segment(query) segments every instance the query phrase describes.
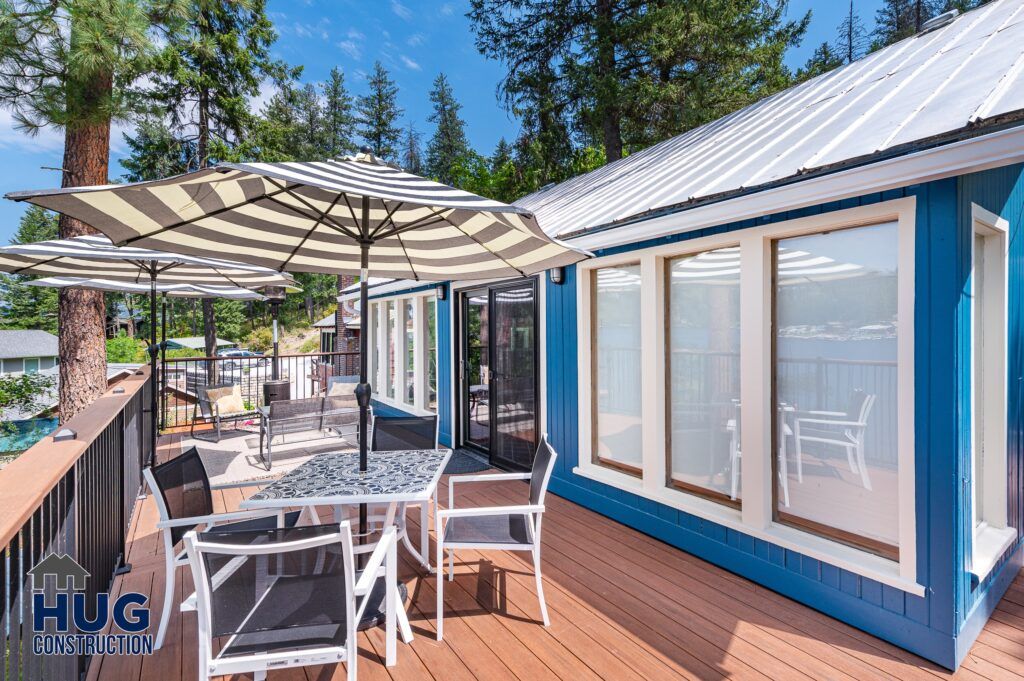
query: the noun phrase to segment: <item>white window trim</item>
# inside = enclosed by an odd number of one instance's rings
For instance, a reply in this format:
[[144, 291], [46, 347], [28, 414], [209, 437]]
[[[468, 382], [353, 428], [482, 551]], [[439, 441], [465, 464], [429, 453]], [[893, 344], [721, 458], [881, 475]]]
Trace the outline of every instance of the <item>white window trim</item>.
[[[435, 415], [435, 411], [427, 408], [429, 393], [426, 357], [428, 332], [426, 314], [427, 305], [433, 304], [437, 289], [429, 289], [373, 299], [369, 301], [370, 321], [378, 319], [377, 338], [372, 340], [380, 350], [383, 360], [378, 367], [374, 360], [377, 354], [372, 347], [369, 353], [370, 365], [369, 375], [376, 378], [376, 390], [372, 396], [375, 401], [417, 416]], [[404, 394], [404, 375], [407, 357], [405, 315], [407, 301], [412, 301], [417, 322], [414, 326], [414, 355], [413, 359], [414, 389], [414, 399], [412, 404], [402, 401], [400, 396]], [[385, 342], [386, 305], [389, 301], [395, 305], [396, 312], [394, 324], [391, 331], [396, 341], [396, 366], [394, 391], [396, 398], [387, 397], [387, 382], [391, 379], [387, 371], [387, 350]], [[373, 329], [372, 322], [368, 328]]]
[[[1007, 517], [1007, 359], [1009, 243], [1008, 221], [972, 203], [971, 267], [973, 271], [974, 234], [985, 237], [986, 263], [996, 263], [997, 270], [986, 269], [985, 291], [999, 291], [996, 297], [988, 296], [984, 318], [986, 350], [983, 358], [985, 414], [983, 427], [985, 432], [984, 493], [981, 524], [974, 525], [976, 497], [973, 480], [971, 490], [970, 520], [972, 528], [970, 570], [980, 580], [984, 579], [1017, 537], [1016, 529], [1008, 526]], [[971, 294], [971, 434], [970, 443], [974, 443], [975, 378], [974, 333], [975, 308], [974, 279], [977, 273], [973, 272]], [[972, 448], [970, 461], [972, 472], [974, 452]], [[987, 280], [988, 275], [994, 275], [995, 283]]]
[[[574, 472], [836, 566], [921, 597], [926, 590], [917, 580], [915, 492], [914, 364], [915, 198], [911, 197], [837, 211], [588, 260], [577, 265], [578, 357], [579, 395], [578, 464]], [[895, 220], [898, 225], [898, 319], [912, 321], [901, 325], [897, 345], [899, 536], [900, 558], [898, 562], [772, 520], [772, 452], [771, 421], [765, 416], [771, 403], [771, 301], [770, 270], [772, 242], [778, 239]], [[741, 247], [741, 401], [752, 406], [743, 419], [744, 464], [741, 471], [743, 502], [740, 510], [666, 486], [664, 350], [664, 278], [659, 276], [666, 259], [737, 245]], [[642, 480], [592, 462], [592, 395], [591, 288], [595, 269], [640, 261], [643, 280], [641, 299], [642, 340], [641, 395], [644, 420], [642, 431], [644, 472]]]

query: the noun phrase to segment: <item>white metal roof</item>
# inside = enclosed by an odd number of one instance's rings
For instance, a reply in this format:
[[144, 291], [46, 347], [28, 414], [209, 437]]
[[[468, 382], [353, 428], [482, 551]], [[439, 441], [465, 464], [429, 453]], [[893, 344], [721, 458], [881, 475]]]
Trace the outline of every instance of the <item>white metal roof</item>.
[[998, 0], [963, 15], [942, 28], [919, 34], [719, 119], [596, 170], [520, 199], [515, 205], [534, 211], [542, 228], [553, 237], [565, 238], [636, 217], [751, 192], [794, 180], [954, 141], [1002, 124], [1024, 120], [1024, 0]]

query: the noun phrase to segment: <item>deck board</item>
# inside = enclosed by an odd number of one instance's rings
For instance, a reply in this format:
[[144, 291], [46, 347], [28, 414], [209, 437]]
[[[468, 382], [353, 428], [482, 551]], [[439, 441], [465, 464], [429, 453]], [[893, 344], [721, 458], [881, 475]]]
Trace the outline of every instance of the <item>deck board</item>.
[[[399, 571], [412, 596], [407, 608], [416, 639], [410, 647], [399, 642], [397, 666], [385, 668], [383, 629], [360, 633], [359, 677], [382, 681], [503, 679], [529, 681], [536, 679], [634, 680], [649, 679], [850, 679], [934, 681], [940, 679], [1024, 679], [1024, 576], [1019, 576], [956, 674], [713, 565], [553, 495], [544, 522], [544, 585], [552, 626], [540, 625], [531, 560], [528, 553], [457, 551], [454, 582], [445, 582], [445, 642], [437, 643], [435, 633], [435, 582], [400, 548]], [[88, 681], [189, 681], [197, 677], [195, 615], [173, 611], [165, 647], [148, 658], [95, 658], [89, 668]], [[153, 627], [158, 623], [164, 588], [162, 545], [155, 527], [157, 513], [152, 497], [139, 501], [129, 531], [128, 559], [133, 571], [116, 579], [113, 591], [137, 590], [150, 595]], [[526, 487], [517, 483], [480, 483], [459, 492], [460, 506], [521, 504]], [[332, 681], [346, 678], [344, 665], [272, 671], [270, 681]], [[215, 510], [234, 510], [249, 491], [236, 489], [217, 492]], [[180, 567], [175, 590], [179, 599], [192, 592], [191, 575]], [[419, 513], [409, 517], [411, 535], [418, 537]], [[176, 454], [175, 444], [164, 442], [160, 458]]]

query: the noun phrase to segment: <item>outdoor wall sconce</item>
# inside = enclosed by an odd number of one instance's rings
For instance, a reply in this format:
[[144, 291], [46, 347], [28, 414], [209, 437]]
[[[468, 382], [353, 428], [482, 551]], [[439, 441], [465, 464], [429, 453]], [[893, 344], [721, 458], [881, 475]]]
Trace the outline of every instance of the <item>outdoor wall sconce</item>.
[[435, 290], [437, 299], [440, 301], [446, 300], [447, 294], [447, 287], [443, 284], [438, 284]]
[[564, 267], [557, 267], [549, 270], [549, 278], [552, 283], [558, 285], [562, 284], [564, 281]]

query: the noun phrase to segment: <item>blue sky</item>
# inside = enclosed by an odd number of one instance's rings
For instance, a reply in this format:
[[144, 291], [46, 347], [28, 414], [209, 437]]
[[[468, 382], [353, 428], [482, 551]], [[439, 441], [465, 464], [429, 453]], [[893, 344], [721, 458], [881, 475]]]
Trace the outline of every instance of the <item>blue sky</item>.
[[[502, 135], [513, 139], [518, 127], [498, 101], [495, 89], [504, 72], [500, 64], [486, 60], [476, 50], [466, 13], [469, 0], [268, 0], [268, 11], [280, 34], [273, 53], [293, 65], [304, 65], [303, 82], [322, 82], [334, 65], [344, 69], [350, 90], [358, 94], [365, 88], [365, 75], [379, 58], [399, 85], [399, 101], [405, 113], [426, 138], [430, 133], [428, 96], [434, 76], [445, 71], [463, 107], [470, 142], [482, 153], [489, 153]], [[60, 167], [62, 154], [62, 133], [47, 129], [32, 138], [14, 129], [9, 112], [0, 111], [0, 195], [10, 191], [58, 186], [60, 179], [58, 172], [41, 167]], [[792, 68], [802, 64], [820, 42], [833, 39], [847, 4], [838, 0], [791, 0], [788, 12], [794, 18], [811, 9], [812, 23], [803, 44], [786, 56]], [[16, 228], [25, 206], [0, 199], [0, 243], [6, 243]], [[123, 125], [112, 131], [111, 178], [123, 174], [118, 160], [124, 152]], [[869, 28], [881, 0], [856, 0], [857, 11]]]

